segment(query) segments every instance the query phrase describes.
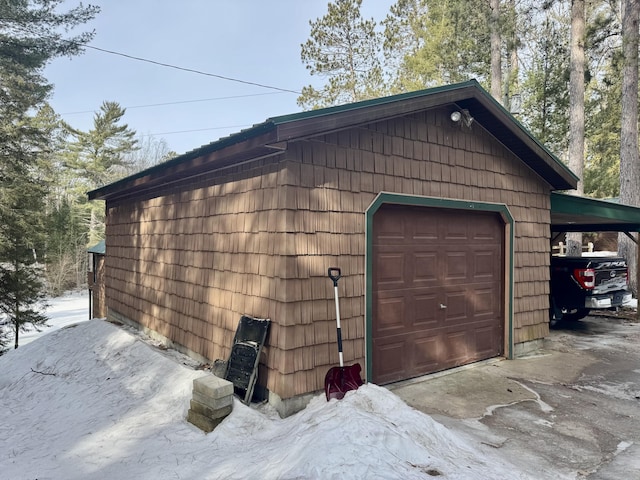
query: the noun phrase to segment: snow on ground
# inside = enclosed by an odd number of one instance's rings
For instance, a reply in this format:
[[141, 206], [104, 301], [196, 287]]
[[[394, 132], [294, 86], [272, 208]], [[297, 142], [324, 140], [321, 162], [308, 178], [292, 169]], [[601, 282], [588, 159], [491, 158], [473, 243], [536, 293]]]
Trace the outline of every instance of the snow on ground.
[[[51, 300], [46, 312], [49, 319], [48, 326], [41, 328], [40, 333], [33, 328], [28, 332], [20, 333], [18, 338], [20, 347], [25, 345], [45, 334], [63, 327], [80, 322], [89, 320], [89, 296], [87, 290], [83, 290], [69, 293], [63, 296]], [[13, 335], [12, 338], [10, 345], [13, 345]]]
[[[80, 319], [82, 295], [62, 300], [51, 306], [56, 325], [49, 332], [0, 358], [0, 476], [17, 480], [88, 479], [299, 479], [316, 478], [419, 479], [432, 478], [473, 480], [536, 478], [520, 471], [494, 449], [469, 440], [410, 407], [386, 389], [370, 384], [347, 394], [343, 400], [327, 402], [322, 394], [314, 398], [304, 411], [282, 420], [267, 406], [250, 408], [235, 400], [233, 412], [212, 432], [206, 435], [185, 420], [191, 396], [193, 379], [209, 373], [192, 369], [145, 341], [141, 336], [99, 319], [74, 324], [70, 318]], [[535, 464], [526, 471], [536, 472]], [[67, 307], [71, 315], [62, 314]]]

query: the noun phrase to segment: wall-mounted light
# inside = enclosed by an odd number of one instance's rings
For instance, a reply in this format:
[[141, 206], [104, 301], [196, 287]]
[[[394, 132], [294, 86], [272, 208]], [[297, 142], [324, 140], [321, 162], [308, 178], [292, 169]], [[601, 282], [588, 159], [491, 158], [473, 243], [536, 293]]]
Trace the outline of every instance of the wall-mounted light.
[[463, 122], [466, 127], [470, 127], [474, 120], [474, 119], [470, 114], [468, 110], [464, 109], [460, 111], [453, 111], [450, 115], [450, 119], [455, 123]]

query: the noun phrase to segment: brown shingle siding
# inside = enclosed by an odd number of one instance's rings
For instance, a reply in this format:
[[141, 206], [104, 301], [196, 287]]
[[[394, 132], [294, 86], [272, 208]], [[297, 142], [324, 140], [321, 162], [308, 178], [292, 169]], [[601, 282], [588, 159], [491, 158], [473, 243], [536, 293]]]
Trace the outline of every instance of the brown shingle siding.
[[450, 124], [448, 109], [438, 109], [392, 120], [379, 122], [303, 141], [290, 142], [284, 155], [258, 160], [174, 185], [162, 195], [109, 205], [108, 221], [107, 299], [110, 309], [153, 329], [211, 360], [227, 357], [240, 314], [273, 318], [264, 367], [266, 386], [283, 398], [320, 389], [327, 369], [337, 363], [333, 290], [326, 268], [340, 266], [345, 277], [339, 282], [345, 357], [348, 362], [364, 361], [365, 337], [365, 211], [380, 191], [507, 204], [515, 220], [514, 271], [514, 334], [516, 342], [534, 340], [547, 334], [550, 199], [547, 185], [477, 124], [470, 129]]

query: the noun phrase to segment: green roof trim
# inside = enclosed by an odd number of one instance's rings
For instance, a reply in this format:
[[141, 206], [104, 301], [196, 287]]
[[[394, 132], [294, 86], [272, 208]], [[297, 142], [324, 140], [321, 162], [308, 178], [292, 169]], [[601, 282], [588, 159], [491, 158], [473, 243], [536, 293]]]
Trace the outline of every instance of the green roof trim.
[[305, 111], [273, 117], [266, 121], [279, 125], [291, 122], [341, 113], [353, 111], [369, 107], [389, 104], [412, 99], [435, 95], [447, 92], [454, 91], [470, 87], [475, 87], [486, 93], [479, 83], [475, 80], [469, 80], [469, 81], [430, 88], [388, 96], [381, 97], [340, 105]]

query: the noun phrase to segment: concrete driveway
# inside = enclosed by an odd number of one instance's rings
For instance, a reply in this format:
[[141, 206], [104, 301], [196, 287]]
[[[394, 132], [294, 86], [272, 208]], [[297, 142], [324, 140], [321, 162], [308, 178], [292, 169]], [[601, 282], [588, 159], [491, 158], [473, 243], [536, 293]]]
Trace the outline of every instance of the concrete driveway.
[[585, 479], [640, 480], [640, 324], [632, 318], [618, 318], [603, 316], [592, 316], [580, 321], [554, 329], [545, 341], [543, 350], [527, 357], [511, 361], [490, 361], [389, 386], [392, 391], [413, 407], [430, 415], [453, 430], [467, 434], [471, 441], [500, 451], [525, 472], [536, 466], [535, 474], [542, 479], [572, 478]]

